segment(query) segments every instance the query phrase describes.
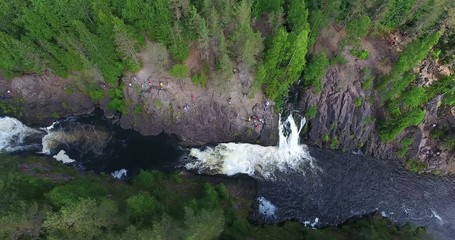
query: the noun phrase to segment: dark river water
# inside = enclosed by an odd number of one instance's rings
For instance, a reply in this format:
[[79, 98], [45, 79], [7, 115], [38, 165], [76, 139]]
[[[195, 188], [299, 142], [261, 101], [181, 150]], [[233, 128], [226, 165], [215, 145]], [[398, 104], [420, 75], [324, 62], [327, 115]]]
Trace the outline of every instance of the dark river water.
[[[455, 239], [455, 182], [453, 178], [414, 174], [405, 170], [399, 163], [375, 159], [357, 154], [345, 153], [306, 147], [313, 159], [312, 166], [306, 165], [304, 171], [276, 171], [274, 179], [256, 177], [258, 184], [258, 200], [251, 216], [254, 221], [265, 223], [277, 223], [292, 219], [314, 227], [320, 227], [338, 225], [351, 218], [377, 212], [399, 224], [411, 223], [420, 226], [425, 226], [436, 239]], [[184, 164], [189, 150], [176, 145], [176, 140], [164, 135], [152, 137], [145, 137], [134, 131], [122, 129], [104, 118], [101, 111], [96, 111], [90, 115], [68, 118], [56, 122], [51, 129], [27, 129], [23, 126], [11, 125], [12, 120], [0, 119], [0, 151], [7, 149], [11, 152], [30, 151], [37, 152], [44, 151], [43, 144], [49, 150], [47, 154], [54, 156], [63, 149], [69, 158], [76, 161], [68, 164], [97, 172], [109, 173], [126, 168], [128, 177], [135, 175], [142, 169], [156, 169], [166, 171], [173, 171]], [[41, 139], [49, 139], [45, 144]], [[17, 131], [25, 133], [20, 135]]]

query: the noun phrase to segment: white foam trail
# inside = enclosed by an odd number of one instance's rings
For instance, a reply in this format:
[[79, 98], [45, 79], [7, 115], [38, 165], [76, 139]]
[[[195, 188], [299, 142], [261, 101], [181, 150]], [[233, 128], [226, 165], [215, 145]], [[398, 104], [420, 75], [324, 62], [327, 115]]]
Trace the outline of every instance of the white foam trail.
[[268, 200], [263, 197], [260, 197], [257, 199], [259, 203], [259, 213], [268, 217], [275, 217], [276, 211], [277, 209], [275, 205], [274, 205]]
[[71, 163], [75, 161], [76, 160], [71, 159], [66, 153], [64, 150], [60, 150], [58, 154], [53, 156], [53, 158], [64, 163]]
[[[312, 167], [312, 159], [307, 149], [307, 146], [299, 144], [299, 135], [305, 123], [305, 118], [302, 119], [299, 128], [295, 123], [293, 117], [289, 116], [285, 122], [279, 122], [279, 146], [272, 146], [266, 147], [258, 145], [241, 143], [224, 143], [202, 150], [195, 148], [191, 149], [189, 156], [191, 156], [197, 159], [184, 165], [188, 169], [197, 169], [201, 172], [216, 174], [234, 175], [240, 173], [247, 174], [251, 176], [258, 174], [269, 179], [274, 179], [273, 173], [277, 170], [284, 172], [290, 170], [299, 171], [303, 171], [303, 163], [309, 163]], [[286, 136], [285, 131], [289, 132]]]
[[38, 130], [33, 129], [24, 125], [23, 123], [18, 120], [14, 118], [8, 117], [0, 117], [0, 152], [4, 151], [11, 152], [19, 150], [23, 148], [24, 140], [28, 137], [33, 135], [42, 134], [42, 132]]
[[111, 173], [111, 176], [116, 179], [122, 179], [123, 177], [127, 177], [127, 170], [125, 169], [122, 169], [115, 171]]
[[440, 214], [438, 214], [433, 210], [431, 210], [432, 213], [435, 218], [439, 220], [441, 225], [444, 223], [442, 219], [439, 215]]

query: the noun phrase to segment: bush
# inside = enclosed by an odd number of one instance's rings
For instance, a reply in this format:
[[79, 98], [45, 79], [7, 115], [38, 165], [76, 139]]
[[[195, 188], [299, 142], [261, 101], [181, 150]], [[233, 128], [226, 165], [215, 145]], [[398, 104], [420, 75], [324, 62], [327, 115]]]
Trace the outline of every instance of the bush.
[[361, 97], [358, 97], [354, 102], [354, 106], [357, 107], [361, 106], [363, 101]]
[[313, 56], [309, 62], [305, 67], [303, 76], [305, 85], [308, 86], [312, 86], [317, 94], [320, 92], [322, 87], [322, 80], [326, 73], [329, 66], [329, 61], [325, 53], [321, 53]]
[[330, 65], [342, 65], [347, 63], [347, 61], [341, 54], [337, 54], [334, 58], [330, 59]]
[[365, 68], [362, 70], [363, 74], [362, 80], [363, 80], [361, 84], [363, 89], [368, 90], [373, 86], [374, 80], [374, 75], [373, 77], [371, 70], [369, 68]]
[[401, 54], [398, 61], [393, 67], [390, 73], [382, 79], [382, 82], [378, 85], [378, 89], [380, 93], [383, 100], [388, 100], [394, 98], [407, 88], [410, 83], [414, 81], [415, 77], [412, 68], [418, 64], [426, 57], [428, 53], [431, 49], [433, 45], [435, 45], [440, 37], [440, 33], [433, 33], [421, 39], [416, 40], [408, 44]]
[[207, 85], [207, 78], [205, 74], [201, 73], [199, 74], [195, 74], [192, 78], [192, 80], [193, 84], [203, 86], [201, 87], [206, 87]]
[[96, 183], [89, 181], [79, 181], [77, 182], [71, 183], [56, 187], [46, 194], [47, 197], [51, 203], [55, 206], [59, 207], [77, 202], [81, 198], [93, 198], [98, 199], [106, 195], [107, 191], [100, 185]]
[[408, 152], [409, 148], [413, 141], [413, 138], [409, 138], [411, 137], [403, 139], [400, 143], [401, 144], [401, 148], [398, 150], [397, 155], [401, 158], [403, 158], [406, 154]]
[[396, 118], [382, 122], [379, 127], [379, 135], [381, 140], [389, 142], [393, 140], [406, 128], [412, 126], [416, 126], [422, 122], [425, 116], [424, 110], [419, 109], [415, 109], [410, 112], [402, 115]]
[[419, 173], [423, 171], [427, 168], [427, 164], [418, 160], [412, 159], [407, 161], [406, 161], [405, 165], [408, 170], [415, 173]]
[[348, 36], [350, 39], [354, 41], [359, 40], [365, 37], [368, 33], [371, 22], [371, 20], [368, 16], [364, 15], [355, 19], [348, 23], [347, 28]]
[[137, 220], [151, 222], [152, 220], [156, 220], [161, 216], [162, 208], [160, 203], [152, 196], [147, 192], [142, 192], [127, 198], [127, 205], [128, 211], [131, 217], [135, 218]]
[[170, 75], [174, 77], [182, 79], [182, 78], [186, 78], [188, 75], [188, 67], [186, 65], [182, 64], [177, 64], [173, 66], [170, 71]]
[[180, 41], [173, 44], [168, 47], [170, 54], [174, 60], [181, 62], [187, 59], [189, 55], [189, 51], [188, 44]]
[[355, 48], [350, 51], [350, 53], [354, 56], [355, 56], [361, 60], [365, 60], [368, 59], [369, 54], [368, 51], [364, 50], [360, 50], [360, 49]]
[[305, 114], [308, 119], [309, 120], [315, 118], [317, 114], [318, 110], [317, 111], [317, 106], [309, 106], [308, 109], [307, 109]]

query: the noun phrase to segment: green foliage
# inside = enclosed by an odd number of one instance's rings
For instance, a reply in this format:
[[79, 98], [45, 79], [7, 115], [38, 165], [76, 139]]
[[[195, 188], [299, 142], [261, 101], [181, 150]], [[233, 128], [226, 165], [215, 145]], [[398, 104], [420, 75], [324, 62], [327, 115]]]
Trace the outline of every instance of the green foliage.
[[380, 123], [379, 130], [379, 134], [380, 138], [384, 141], [389, 142], [393, 140], [406, 128], [412, 126], [416, 126], [422, 122], [426, 114], [422, 110], [417, 108], [407, 113], [400, 116], [400, 117], [385, 121]]
[[203, 86], [201, 87], [206, 87], [207, 85], [207, 76], [203, 73], [199, 73], [201, 74], [197, 74], [193, 75], [192, 80], [193, 84]]
[[455, 74], [451, 75], [443, 78], [432, 84], [428, 90], [428, 97], [435, 96], [439, 94], [444, 94], [443, 97], [442, 103], [445, 105], [454, 106], [455, 104]]
[[206, 210], [204, 209], [196, 214], [193, 210], [189, 208], [185, 208], [185, 218], [184, 222], [186, 229], [186, 231], [184, 235], [184, 239], [193, 240], [210, 240], [215, 239], [223, 232], [224, 226], [224, 219], [223, 212], [219, 209], [211, 210]]
[[397, 152], [398, 157], [402, 158], [405, 157], [405, 156], [408, 151], [410, 147], [413, 142], [413, 138], [409, 137], [404, 139], [403, 139], [400, 141], [401, 147]]
[[350, 51], [350, 52], [352, 55], [357, 57], [358, 59], [363, 60], [367, 60], [368, 58], [368, 51], [364, 50], [360, 50], [360, 49], [355, 48]]
[[330, 140], [329, 134], [327, 133], [322, 136], [322, 140], [325, 144], [326, 143]]
[[43, 225], [43, 221], [47, 209], [40, 208], [37, 203], [29, 203], [21, 201], [18, 206], [11, 210], [7, 212], [2, 212], [2, 216], [0, 218], [0, 238], [5, 239], [12, 239], [13, 235], [17, 239], [38, 239], [42, 235], [44, 231]]
[[186, 78], [188, 75], [188, 67], [186, 65], [182, 64], [177, 64], [173, 66], [170, 71], [171, 76], [181, 79]]
[[281, 6], [283, 5], [284, 1], [285, 0], [254, 0], [253, 2], [252, 11], [252, 15], [253, 17], [257, 17], [261, 15], [261, 14], [265, 12], [268, 13], [277, 13], [281, 11]]
[[157, 216], [161, 216], [162, 212], [162, 207], [160, 203], [152, 196], [147, 192], [141, 192], [132, 196], [127, 199], [127, 208], [131, 217], [132, 217], [138, 221], [146, 222], [150, 222], [153, 220], [157, 220]]
[[337, 137], [335, 136], [330, 140], [330, 144], [329, 148], [332, 149], [337, 149], [339, 146], [339, 142]]
[[447, 129], [433, 128], [430, 133], [431, 138], [440, 140], [441, 142], [443, 147], [444, 147], [450, 151], [454, 151], [455, 149], [455, 131], [454, 133], [453, 129]]
[[47, 195], [47, 197], [52, 204], [57, 207], [62, 207], [62, 206], [71, 204], [78, 201], [81, 198], [89, 198], [99, 199], [106, 196], [106, 191], [103, 186], [89, 180], [82, 181], [78, 181], [53, 188]]
[[330, 65], [342, 65], [347, 63], [347, 60], [340, 54], [335, 55], [330, 61], [329, 60]]
[[360, 107], [362, 105], [363, 99], [360, 97], [358, 97], [354, 102], [354, 106], [356, 107]]
[[256, 65], [256, 60], [257, 56], [261, 53], [262, 49], [262, 39], [260, 33], [254, 31], [251, 25], [251, 7], [248, 0], [243, 0], [235, 7], [235, 14], [237, 17], [237, 25], [232, 37], [233, 45], [232, 51], [237, 57], [237, 63], [244, 63], [249, 69]]
[[403, 23], [405, 17], [408, 15], [412, 8], [415, 1], [416, 0], [393, 0], [393, 4], [386, 17], [384, 20], [384, 25], [391, 28], [395, 28], [399, 26]]
[[80, 199], [79, 201], [62, 207], [59, 212], [49, 214], [44, 222], [44, 226], [49, 234], [51, 238], [58, 239], [58, 238], [73, 239], [92, 239], [97, 238], [107, 231], [120, 223], [120, 219], [118, 217], [118, 211], [116, 203], [111, 200], [105, 199], [98, 202], [92, 199]]
[[[223, 184], [213, 185], [194, 175], [180, 175], [178, 182], [174, 174], [170, 175], [155, 171], [143, 171], [133, 179], [132, 184], [117, 181], [88, 173], [83, 173], [42, 157], [15, 156], [0, 154], [0, 199], [3, 204], [0, 205], [0, 238], [5, 239], [195, 239], [280, 239], [284, 237], [291, 239], [298, 239], [304, 236], [309, 239], [351, 239], [357, 236], [384, 236], [388, 238], [413, 239], [424, 234], [423, 230], [408, 226], [398, 227], [384, 219], [376, 216], [356, 221], [338, 228], [330, 228], [322, 230], [309, 229], [296, 222], [286, 222], [281, 226], [273, 225], [255, 226], [248, 222], [247, 217], [251, 199], [238, 196], [231, 198], [228, 190]], [[19, 166], [26, 166], [36, 168], [34, 172], [19, 171]], [[61, 206], [49, 207], [50, 199], [57, 199]], [[51, 186], [48, 181], [40, 178], [50, 178], [56, 181]], [[22, 183], [18, 184], [19, 179], [28, 179]], [[101, 194], [95, 190], [101, 187]], [[199, 190], [201, 195], [195, 195]], [[75, 199], [78, 195], [84, 197]]]
[[122, 88], [118, 87], [116, 88], [112, 88], [109, 90], [109, 94], [111, 98], [111, 99], [108, 105], [110, 109], [122, 113], [124, 113], [126, 110], [125, 101], [124, 103]]
[[174, 59], [177, 61], [183, 61], [188, 58], [189, 54], [189, 49], [187, 43], [180, 41], [173, 44], [168, 47], [169, 52], [173, 58]]
[[406, 91], [401, 94], [399, 101], [407, 107], [412, 108], [418, 107], [420, 106], [429, 100], [428, 96], [428, 92], [422, 87], [414, 87], [409, 90]]
[[348, 38], [352, 40], [353, 41], [357, 41], [364, 38], [368, 33], [371, 22], [371, 20], [368, 16], [364, 15], [354, 19], [348, 23], [347, 28]]
[[308, 50], [308, 43], [309, 25], [307, 21], [308, 13], [304, 4], [298, 0], [294, 0], [289, 2], [288, 22], [289, 32], [283, 27], [279, 28], [271, 39], [270, 44], [266, 50], [263, 62], [259, 65], [256, 76], [257, 85], [264, 85], [267, 97], [273, 100], [280, 106], [284, 96], [287, 96], [288, 89], [291, 84], [298, 80], [302, 72], [306, 62], [306, 54]]
[[329, 60], [326, 55], [325, 53], [320, 53], [315, 55], [311, 58], [310, 59], [304, 70], [303, 76], [304, 82], [306, 86], [312, 86], [314, 90], [315, 93], [319, 93], [321, 91], [322, 87], [322, 80], [326, 73], [329, 66]]
[[433, 33], [421, 39], [409, 43], [400, 55], [398, 62], [394, 64], [392, 69], [390, 73], [382, 79], [380, 84], [378, 85], [378, 89], [381, 94], [383, 100], [388, 100], [393, 98], [400, 94], [415, 78], [414, 74], [411, 72], [413, 67], [422, 61], [427, 55], [430, 50], [437, 42], [440, 36], [440, 33]]
[[313, 105], [314, 106], [309, 106], [307, 110], [306, 111], [305, 115], [308, 119], [309, 120], [310, 120], [316, 117], [318, 111], [317, 106]]
[[362, 69], [363, 76], [362, 77], [362, 88], [365, 90], [370, 90], [373, 86], [374, 81], [374, 77], [371, 71], [371, 69], [367, 68], [363, 68], [365, 69]]
[[424, 171], [428, 167], [427, 164], [418, 160], [410, 159], [411, 160], [407, 160], [405, 164], [406, 168], [412, 172], [416, 173], [420, 173]]

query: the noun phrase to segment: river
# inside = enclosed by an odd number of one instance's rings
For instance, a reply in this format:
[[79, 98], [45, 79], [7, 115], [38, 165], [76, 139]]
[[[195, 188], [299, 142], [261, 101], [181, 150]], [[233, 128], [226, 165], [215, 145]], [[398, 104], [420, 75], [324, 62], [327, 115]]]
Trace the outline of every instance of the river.
[[[16, 154], [23, 152], [35, 152], [52, 156], [66, 164], [98, 172], [112, 173], [113, 176], [127, 178], [138, 173], [140, 169], [157, 169], [171, 172], [180, 166], [204, 174], [223, 174], [228, 175], [247, 174], [256, 179], [258, 183], [258, 195], [251, 218], [259, 223], [277, 223], [292, 219], [297, 220], [311, 227], [320, 227], [338, 225], [351, 218], [377, 212], [399, 224], [412, 223], [418, 226], [424, 226], [438, 239], [451, 239], [455, 234], [455, 178], [427, 175], [418, 175], [407, 171], [397, 162], [376, 159], [364, 156], [360, 153], [345, 153], [316, 148], [299, 143], [299, 135], [304, 123], [296, 124], [292, 116], [280, 122], [280, 141], [278, 146], [263, 147], [258, 145], [238, 143], [226, 143], [199, 148], [187, 149], [178, 146], [175, 140], [167, 136], [145, 137], [133, 131], [123, 129], [105, 119], [101, 111], [97, 110], [93, 114], [63, 119], [46, 128], [30, 128], [15, 119], [6, 117], [0, 118], [0, 150]], [[123, 177], [121, 169], [126, 173]]]

